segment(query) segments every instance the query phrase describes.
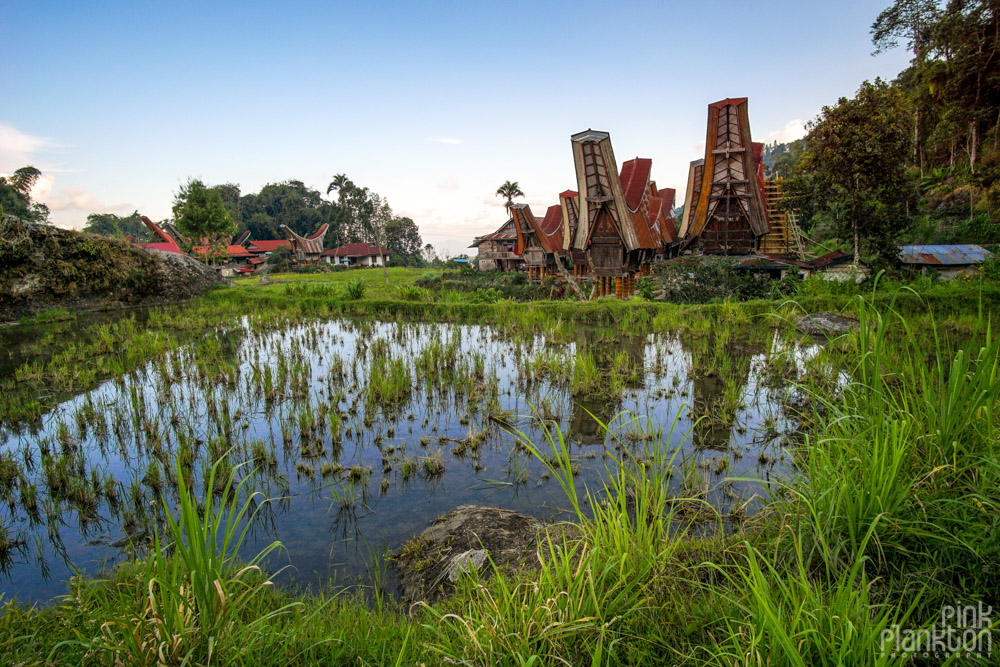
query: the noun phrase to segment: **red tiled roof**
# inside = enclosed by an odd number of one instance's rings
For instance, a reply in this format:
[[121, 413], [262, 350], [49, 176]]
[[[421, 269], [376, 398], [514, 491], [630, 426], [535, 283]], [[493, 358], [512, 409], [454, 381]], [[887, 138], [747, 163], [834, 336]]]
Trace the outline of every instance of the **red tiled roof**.
[[353, 257], [360, 257], [380, 255], [390, 255], [393, 253], [385, 248], [381, 248], [373, 244], [363, 243], [349, 243], [337, 248], [327, 250], [322, 253], [322, 256]]
[[290, 245], [290, 241], [284, 239], [280, 240], [275, 240], [253, 240], [248, 243], [247, 246], [251, 251], [266, 252], [271, 252], [282, 246]]
[[573, 190], [567, 190], [559, 194], [560, 199], [569, 198], [573, 198], [578, 196], [578, 192]]
[[652, 159], [637, 157], [622, 164], [620, 179], [628, 208], [634, 212], [639, 206], [648, 184], [651, 170]]
[[265, 260], [264, 258], [256, 257], [250, 257], [248, 261], [252, 264], [254, 265], [258, 265], [264, 262]]

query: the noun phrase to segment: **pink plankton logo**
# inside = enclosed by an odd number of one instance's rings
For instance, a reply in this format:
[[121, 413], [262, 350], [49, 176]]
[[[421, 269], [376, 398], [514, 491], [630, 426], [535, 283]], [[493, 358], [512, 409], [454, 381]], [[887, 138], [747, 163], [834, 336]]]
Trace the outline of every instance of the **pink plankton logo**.
[[890, 657], [941, 658], [955, 657], [964, 658], [990, 658], [993, 651], [993, 607], [980, 602], [976, 605], [968, 604], [947, 605], [942, 609], [940, 619], [930, 628], [911, 629], [895, 624], [882, 631], [881, 640], [882, 655]]

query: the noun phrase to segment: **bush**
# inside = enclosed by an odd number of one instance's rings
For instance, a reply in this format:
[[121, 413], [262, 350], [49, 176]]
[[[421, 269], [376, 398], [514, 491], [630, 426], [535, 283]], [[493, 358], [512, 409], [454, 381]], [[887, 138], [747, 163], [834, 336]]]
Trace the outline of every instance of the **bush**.
[[442, 273], [434, 272], [429, 271], [424, 273], [418, 277], [415, 283], [416, 286], [425, 288], [438, 287], [440, 286], [442, 279]]
[[732, 260], [704, 258], [700, 260], [674, 260], [663, 265], [659, 270], [664, 286], [664, 300], [676, 303], [698, 304], [707, 303], [715, 299], [726, 299], [745, 300], [769, 297], [771, 289], [771, 281], [763, 276], [754, 275], [753, 272], [737, 270]]
[[990, 280], [1000, 280], [1000, 257], [994, 254], [980, 265], [980, 272], [983, 277]]
[[486, 303], [497, 303], [503, 299], [503, 295], [499, 290], [492, 288], [486, 289], [478, 288], [470, 294], [469, 301], [473, 303], [481, 304]]
[[653, 300], [655, 297], [655, 293], [652, 279], [648, 276], [647, 276], [640, 279], [637, 284], [636, 289], [637, 294], [642, 298], [648, 300]]
[[428, 300], [430, 294], [429, 291], [421, 287], [414, 285], [412, 286], [402, 286], [397, 289], [397, 295], [401, 300], [410, 301], [424, 301]]
[[345, 297], [352, 300], [359, 300], [364, 298], [367, 285], [363, 278], [354, 278], [345, 285]]

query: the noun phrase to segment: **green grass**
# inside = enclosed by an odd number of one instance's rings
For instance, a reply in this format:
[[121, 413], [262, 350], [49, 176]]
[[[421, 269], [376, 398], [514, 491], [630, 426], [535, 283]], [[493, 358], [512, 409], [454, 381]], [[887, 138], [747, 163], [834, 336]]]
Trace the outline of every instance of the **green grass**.
[[[574, 323], [598, 323], [635, 331], [683, 330], [692, 338], [697, 369], [743, 368], [727, 345], [737, 328], [767, 330], [803, 311], [838, 310], [860, 317], [861, 329], [826, 344], [799, 382], [801, 441], [792, 451], [798, 473], [793, 479], [772, 480], [767, 506], [732, 533], [700, 538], [689, 530], [686, 507], [704, 504], [695, 457], [681, 470], [688, 483], [670, 484], [681, 433], [644, 434], [638, 456], [608, 460], [607, 486], [580, 493], [573, 482], [573, 448], [554, 424], [539, 443], [511, 437], [545, 465], [572, 509], [564, 525], [553, 526], [540, 548], [538, 570], [508, 571], [487, 581], [467, 574], [454, 598], [429, 606], [399, 607], [379, 593], [326, 588], [310, 592], [275, 591], [256, 559], [236, 560], [250, 492], [234, 481], [240, 470], [222, 462], [204, 486], [222, 494], [195, 500], [179, 462], [172, 477], [150, 460], [157, 486], [178, 484], [179, 510], [167, 522], [157, 548], [99, 581], [73, 580], [67, 598], [35, 610], [11, 603], [0, 615], [0, 647], [11, 664], [150, 663], [161, 650], [168, 664], [294, 664], [515, 664], [866, 665], [907, 663], [880, 650], [881, 636], [893, 624], [914, 628], [933, 625], [945, 604], [998, 604], [1000, 536], [1000, 345], [994, 331], [998, 290], [992, 283], [901, 286], [893, 283], [871, 296], [850, 287], [807, 284], [792, 303], [767, 301], [686, 306], [615, 301], [472, 304], [420, 294], [417, 302], [396, 289], [423, 271], [392, 268], [387, 290], [377, 270], [304, 275], [267, 288], [248, 283], [212, 292], [185, 309], [158, 311], [144, 327], [117, 322], [49, 361], [34, 360], [20, 369], [24, 384], [68, 387], [96, 380], [72, 377], [69, 369], [86, 358], [110, 375], [175, 351], [186, 333], [224, 326], [227, 318], [249, 311], [264, 330], [300, 319], [348, 314], [493, 322], [509, 331], [562, 335]], [[371, 353], [384, 364], [371, 401], [383, 406], [411, 383], [410, 371], [372, 344]], [[438, 476], [446, 468], [440, 450], [402, 461], [401, 475]], [[446, 371], [448, 340], [414, 361], [415, 373], [439, 377]], [[74, 446], [67, 430], [66, 453], [43, 462], [53, 487], [76, 484], [64, 476]], [[274, 392], [299, 392], [294, 359], [281, 360], [269, 383]], [[0, 458], [0, 493], [11, 494], [18, 483], [12, 458]], [[367, 282], [363, 299], [344, 300], [342, 289], [359, 274]], [[593, 380], [579, 354], [574, 367], [573, 386], [588, 386]], [[222, 358], [221, 343], [202, 341], [200, 351], [208, 359]], [[86, 502], [94, 487], [86, 480], [70, 491]], [[567, 368], [544, 369], [536, 359], [531, 368], [569, 380]], [[333, 412], [305, 426], [340, 425]], [[825, 369], [844, 369], [849, 379], [841, 385]], [[352, 474], [361, 484], [370, 472], [360, 468]], [[219, 368], [190, 369], [213, 378]], [[79, 416], [84, 423], [95, 422], [94, 409]], [[257, 464], [274, 455], [258, 447]], [[638, 422], [623, 432], [647, 433]], [[142, 507], [144, 491], [129, 491]], [[106, 351], [121, 347], [126, 360]]]

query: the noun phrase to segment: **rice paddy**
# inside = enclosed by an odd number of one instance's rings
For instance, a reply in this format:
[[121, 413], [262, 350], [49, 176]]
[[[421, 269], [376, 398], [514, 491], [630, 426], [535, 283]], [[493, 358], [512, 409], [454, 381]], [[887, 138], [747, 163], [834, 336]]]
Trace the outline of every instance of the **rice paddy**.
[[[888, 655], [880, 641], [891, 628], [931, 629], [949, 604], [997, 605], [996, 542], [1000, 353], [990, 284], [900, 288], [862, 295], [853, 287], [804, 285], [802, 303], [756, 302], [687, 308], [634, 302], [471, 303], [449, 294], [369, 284], [356, 300], [345, 288], [350, 278], [335, 276], [342, 284], [309, 279], [260, 289], [242, 286], [211, 293], [187, 306], [102, 318], [35, 321], [0, 331], [6, 357], [0, 360], [0, 558], [2, 587], [6, 604], [0, 617], [0, 641], [13, 662], [299, 664], [660, 664], [665, 658], [679, 664], [908, 664], [908, 654]], [[496, 505], [555, 522], [538, 545], [538, 568], [485, 578], [473, 570], [460, 575], [454, 598], [433, 604], [400, 605], [389, 557], [437, 516], [464, 504]], [[859, 330], [819, 345], [800, 338], [789, 323], [801, 309], [845, 311], [860, 318]], [[992, 638], [992, 626], [978, 628], [977, 640]]]
[[[342, 318], [287, 318], [247, 315], [183, 342], [183, 332], [159, 331], [149, 337], [134, 316], [96, 326], [97, 355], [90, 387], [50, 406], [36, 419], [7, 420], [1, 433], [0, 494], [10, 512], [4, 520], [0, 566], [8, 578], [7, 595], [40, 602], [62, 593], [65, 579], [77, 570], [93, 575], [147, 548], [155, 527], [166, 519], [158, 498], [179, 492], [174, 462], [190, 486], [204, 486], [204, 473], [215, 461], [272, 501], [244, 543], [247, 554], [276, 539], [286, 548], [266, 562], [274, 571], [291, 564], [276, 580], [283, 584], [318, 585], [325, 581], [366, 583], [370, 544], [400, 545], [437, 515], [463, 503], [494, 503], [553, 519], [566, 510], [561, 490], [549, 480], [545, 467], [517, 445], [512, 429], [537, 439], [544, 423], [564, 430], [573, 446], [574, 481], [582, 489], [606, 479], [606, 455], [627, 455], [681, 414], [673, 444], [698, 471], [698, 493], [713, 510], [697, 516], [724, 526], [734, 504], [753, 512], [763, 495], [761, 482], [726, 482], [728, 476], [767, 479], [786, 465], [780, 455], [762, 456], [795, 426], [782, 409], [788, 378], [767, 386], [761, 373], [767, 359], [790, 349], [812, 354], [771, 327], [767, 336], [732, 333], [684, 336], [668, 332], [625, 335], [612, 328], [568, 327], [559, 319], [534, 336], [490, 326]], [[13, 372], [22, 379], [32, 374], [73, 395], [84, 352], [69, 348], [48, 359], [25, 362]], [[106, 356], [131, 358], [132, 371], [109, 365]], [[673, 492], [689, 493], [688, 477], [677, 475]], [[701, 369], [722, 366], [724, 376]], [[168, 317], [182, 323], [183, 310]], [[609, 437], [601, 422], [620, 437]]]

